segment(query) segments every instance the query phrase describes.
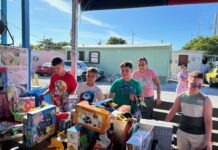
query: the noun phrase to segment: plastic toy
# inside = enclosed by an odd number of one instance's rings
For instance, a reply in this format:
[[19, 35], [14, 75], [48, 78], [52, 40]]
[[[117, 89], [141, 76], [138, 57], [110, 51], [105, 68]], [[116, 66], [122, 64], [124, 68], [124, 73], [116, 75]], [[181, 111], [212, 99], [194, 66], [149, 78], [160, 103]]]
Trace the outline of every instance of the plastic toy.
[[84, 101], [82, 101], [76, 105], [76, 110], [74, 114], [74, 117], [73, 122], [76, 123], [77, 123], [85, 127], [100, 133], [105, 133], [110, 126], [110, 121], [111, 119], [110, 112], [109, 112], [106, 110], [89, 105], [88, 102]]
[[56, 137], [52, 137], [54, 138], [51, 138], [51, 144], [47, 147], [50, 148], [54, 149], [55, 148], [57, 150], [64, 150], [64, 146], [61, 141], [58, 141]]
[[27, 113], [27, 116], [24, 117], [24, 129], [25, 139], [25, 143], [27, 147], [31, 147], [33, 146], [52, 135], [55, 133], [56, 114], [56, 107], [53, 105], [47, 105], [43, 107]]
[[19, 96], [18, 101], [15, 107], [15, 111], [18, 112], [27, 112], [31, 110], [31, 109], [35, 107], [35, 98], [33, 97], [20, 97]]

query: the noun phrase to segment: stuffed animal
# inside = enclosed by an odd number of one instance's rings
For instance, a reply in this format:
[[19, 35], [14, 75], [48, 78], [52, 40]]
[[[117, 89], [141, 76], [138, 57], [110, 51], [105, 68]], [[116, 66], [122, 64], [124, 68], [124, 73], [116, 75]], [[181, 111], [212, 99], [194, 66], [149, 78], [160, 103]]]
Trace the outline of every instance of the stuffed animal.
[[90, 91], [86, 91], [86, 92], [81, 93], [79, 101], [81, 102], [82, 101], [88, 101], [90, 105], [94, 100], [94, 96], [95, 97], [94, 93]]
[[9, 87], [8, 87], [6, 91], [7, 95], [7, 101], [5, 101], [4, 106], [5, 110], [5, 114], [6, 118], [10, 117], [12, 112], [15, 112], [15, 108], [16, 104], [18, 101], [19, 96], [18, 93], [17, 88], [13, 86]]

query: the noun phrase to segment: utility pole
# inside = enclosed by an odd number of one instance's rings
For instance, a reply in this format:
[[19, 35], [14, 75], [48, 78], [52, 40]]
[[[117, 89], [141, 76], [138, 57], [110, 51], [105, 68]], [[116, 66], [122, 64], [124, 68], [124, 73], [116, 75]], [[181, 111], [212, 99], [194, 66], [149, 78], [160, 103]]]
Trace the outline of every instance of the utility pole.
[[218, 13], [215, 13], [214, 23], [213, 30], [213, 35], [216, 35], [217, 34], [217, 30], [218, 20]]
[[134, 43], [134, 38], [135, 34], [136, 33], [132, 32], [132, 46]]

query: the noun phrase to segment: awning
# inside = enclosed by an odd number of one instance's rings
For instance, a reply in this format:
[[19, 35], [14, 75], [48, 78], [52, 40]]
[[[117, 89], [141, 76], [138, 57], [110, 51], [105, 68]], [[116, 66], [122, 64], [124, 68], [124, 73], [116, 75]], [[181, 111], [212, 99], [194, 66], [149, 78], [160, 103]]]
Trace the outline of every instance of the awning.
[[82, 11], [95, 10], [114, 9], [130, 8], [143, 7], [155, 6], [172, 5], [176, 5], [189, 4], [208, 3], [213, 3], [218, 2], [218, 0], [79, 0], [81, 4], [81, 9]]

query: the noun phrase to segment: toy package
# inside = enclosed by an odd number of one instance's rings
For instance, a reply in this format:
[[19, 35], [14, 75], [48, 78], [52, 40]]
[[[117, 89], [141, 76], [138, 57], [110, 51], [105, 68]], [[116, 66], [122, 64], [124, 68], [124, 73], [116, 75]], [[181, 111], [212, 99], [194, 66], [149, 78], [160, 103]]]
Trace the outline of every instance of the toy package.
[[35, 97], [20, 97], [19, 96], [18, 101], [15, 106], [15, 112], [27, 112], [31, 110], [33, 108], [35, 108]]
[[67, 130], [67, 144], [68, 150], [77, 150], [79, 149], [80, 141], [80, 133], [81, 127], [78, 125], [76, 125], [72, 127]]
[[127, 142], [126, 150], [149, 150], [151, 149], [151, 145], [153, 137], [153, 128], [150, 128], [152, 129], [145, 131], [147, 130], [143, 131], [139, 130], [133, 134], [129, 140]]
[[14, 122], [5, 121], [1, 121], [0, 124], [0, 142], [3, 142], [4, 141], [13, 139], [18, 138], [23, 136], [23, 124], [14, 123]]
[[156, 147], [160, 147], [159, 148], [164, 150], [167, 149], [171, 149], [172, 140], [173, 136], [173, 127], [172, 123], [168, 122], [152, 120], [142, 119], [140, 121], [140, 129], [143, 130], [147, 128], [152, 127], [154, 128], [154, 139], [156, 142]]
[[6, 89], [7, 87], [7, 68], [3, 67], [0, 67], [0, 91], [2, 91]]
[[100, 133], [105, 133], [110, 126], [111, 116], [109, 111], [89, 105], [87, 101], [82, 101], [76, 105], [76, 109], [73, 120], [74, 123], [78, 123], [83, 126], [90, 129]]
[[56, 107], [53, 105], [47, 105], [32, 111], [27, 113], [27, 114], [24, 118], [24, 140], [27, 147], [32, 147], [38, 143], [39, 143], [44, 140], [50, 136], [54, 134], [55, 130], [56, 116]]

